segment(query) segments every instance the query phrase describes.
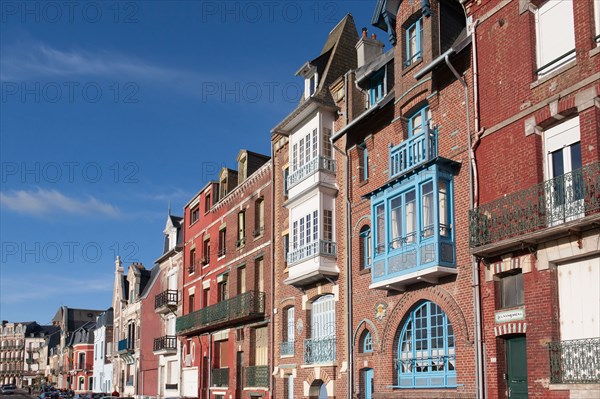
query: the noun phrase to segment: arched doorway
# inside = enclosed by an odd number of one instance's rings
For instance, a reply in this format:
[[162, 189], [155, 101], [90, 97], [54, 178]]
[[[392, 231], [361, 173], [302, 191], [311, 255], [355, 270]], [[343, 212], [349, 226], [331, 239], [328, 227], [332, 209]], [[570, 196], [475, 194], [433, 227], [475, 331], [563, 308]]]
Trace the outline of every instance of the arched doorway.
[[326, 385], [323, 381], [319, 379], [320, 380], [315, 380], [311, 385], [310, 389], [309, 390], [309, 397], [312, 399], [327, 399], [328, 397], [327, 392]]

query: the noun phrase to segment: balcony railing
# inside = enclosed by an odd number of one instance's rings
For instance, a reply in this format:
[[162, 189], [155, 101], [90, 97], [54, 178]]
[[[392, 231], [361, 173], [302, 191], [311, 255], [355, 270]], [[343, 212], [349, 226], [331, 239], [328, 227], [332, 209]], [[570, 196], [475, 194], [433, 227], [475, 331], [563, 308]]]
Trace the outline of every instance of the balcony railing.
[[309, 339], [305, 339], [304, 344], [304, 364], [313, 364], [326, 363], [334, 361], [336, 357], [336, 337], [326, 337], [328, 338]]
[[178, 334], [183, 334], [194, 331], [206, 330], [216, 328], [222, 325], [241, 321], [257, 317], [263, 316], [265, 308], [265, 293], [257, 291], [249, 291], [240, 295], [177, 318], [176, 323], [176, 330]]
[[280, 349], [280, 356], [287, 356], [294, 355], [295, 349], [294, 351], [294, 346], [295, 342], [293, 341], [283, 341], [285, 342], [281, 342]]
[[269, 387], [269, 373], [268, 366], [264, 366], [250, 366], [246, 367], [246, 387]]
[[589, 339], [583, 339], [549, 343], [548, 348], [549, 352], [550, 382], [560, 384], [600, 384], [600, 338], [591, 338]]
[[254, 229], [253, 236], [254, 238], [261, 236], [264, 232], [264, 225], [262, 226], [260, 226]]
[[470, 211], [470, 246], [474, 248], [542, 230], [591, 215], [599, 213], [600, 209], [600, 163], [592, 163], [574, 171], [508, 195]]
[[220, 368], [216, 369], [212, 369], [211, 372], [211, 386], [216, 387], [228, 387], [229, 385], [229, 368]]
[[165, 307], [176, 307], [178, 302], [178, 290], [165, 290], [155, 296], [155, 309], [159, 309]]
[[126, 338], [119, 341], [118, 342], [118, 353], [125, 353], [130, 352], [134, 350], [134, 341]]
[[162, 336], [154, 339], [153, 351], [173, 351], [177, 349], [177, 336]]
[[335, 161], [331, 159], [321, 156], [319, 156], [314, 158], [296, 170], [288, 176], [287, 185], [288, 190], [302, 181], [314, 173], [318, 170], [327, 171], [335, 173]]
[[390, 178], [394, 178], [405, 173], [418, 166], [424, 164], [437, 157], [437, 141], [438, 133], [437, 129], [428, 128], [426, 132], [406, 140], [394, 147], [390, 146], [390, 157], [389, 161], [390, 169]]
[[290, 265], [303, 261], [304, 259], [320, 255], [321, 256], [330, 256], [335, 257], [337, 253], [337, 247], [336, 243], [331, 241], [320, 240], [311, 243], [288, 253], [287, 263]]

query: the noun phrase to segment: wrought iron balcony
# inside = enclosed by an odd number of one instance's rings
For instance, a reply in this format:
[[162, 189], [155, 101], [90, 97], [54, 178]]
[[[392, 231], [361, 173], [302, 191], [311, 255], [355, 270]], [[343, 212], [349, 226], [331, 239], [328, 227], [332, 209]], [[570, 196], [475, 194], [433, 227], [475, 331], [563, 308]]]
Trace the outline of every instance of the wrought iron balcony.
[[217, 255], [219, 258], [225, 256], [227, 252], [226, 247], [224, 247], [219, 249]]
[[281, 342], [280, 349], [280, 356], [287, 356], [294, 355], [295, 349], [294, 351], [294, 346], [295, 342], [293, 341], [283, 341], [285, 342]]
[[249, 366], [245, 368], [246, 376], [246, 387], [269, 387], [269, 373], [268, 366]]
[[153, 352], [156, 354], [161, 354], [172, 353], [176, 352], [177, 348], [177, 336], [162, 336], [154, 339]]
[[176, 323], [176, 330], [179, 335], [183, 335], [195, 332], [212, 330], [228, 324], [235, 324], [244, 321], [264, 316], [265, 306], [265, 293], [257, 291], [249, 291], [229, 299], [177, 318]]
[[261, 236], [264, 232], [264, 225], [262, 226], [260, 226], [254, 229], [253, 236], [254, 238]]
[[155, 311], [159, 313], [166, 313], [171, 310], [177, 308], [178, 300], [178, 290], [165, 290], [155, 296]]
[[600, 338], [592, 338], [588, 339], [582, 339], [548, 343], [550, 374], [550, 382], [560, 384], [600, 384]]
[[305, 179], [313, 174], [318, 171], [327, 171], [335, 174], [335, 161], [331, 159], [322, 156], [318, 156], [309, 161], [289, 175], [287, 179], [287, 188], [288, 190], [298, 184]]
[[134, 344], [133, 340], [131, 340], [127, 338], [126, 338], [119, 341], [118, 342], [117, 351], [119, 354], [123, 354], [133, 352], [135, 347]]
[[336, 243], [331, 241], [319, 240], [299, 248], [288, 253], [287, 263], [291, 266], [304, 260], [316, 256], [324, 256], [335, 257], [337, 254], [337, 247]]
[[390, 146], [389, 164], [390, 166], [390, 178], [394, 178], [406, 173], [411, 170], [432, 160], [437, 157], [437, 142], [438, 132], [437, 128], [428, 128], [424, 133], [410, 138], [404, 141], [395, 147]]
[[525, 238], [531, 243], [553, 234], [559, 233], [580, 224], [587, 223], [600, 218], [600, 163], [592, 163], [574, 171], [508, 195], [470, 211], [470, 245], [474, 253], [480, 254], [490, 249], [509, 246], [514, 242], [522, 242]]
[[304, 344], [304, 364], [311, 364], [328, 363], [336, 360], [336, 337], [329, 337], [327, 338], [309, 339], [305, 339]]
[[229, 387], [229, 368], [220, 368], [216, 369], [211, 369], [211, 387]]

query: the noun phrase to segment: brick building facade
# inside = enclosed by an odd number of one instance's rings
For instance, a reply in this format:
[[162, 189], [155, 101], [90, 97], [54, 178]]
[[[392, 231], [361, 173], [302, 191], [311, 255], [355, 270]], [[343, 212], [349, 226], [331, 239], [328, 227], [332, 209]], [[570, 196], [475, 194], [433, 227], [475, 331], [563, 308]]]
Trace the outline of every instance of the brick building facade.
[[182, 293], [183, 315], [177, 319], [176, 330], [182, 340], [184, 363], [183, 378], [191, 381], [181, 394], [187, 396], [191, 394], [195, 383], [197, 391], [194, 396], [207, 399], [229, 397], [242, 398], [269, 397], [269, 323], [271, 304], [271, 196], [271, 162], [267, 156], [243, 150], [237, 156], [238, 170], [223, 168], [219, 176], [219, 181], [210, 183], [186, 205], [184, 220], [184, 280]]
[[479, 118], [482, 134], [476, 153], [479, 182], [477, 206], [471, 214], [471, 246], [481, 269], [484, 336], [486, 347], [487, 393], [489, 398], [522, 397], [563, 398], [574, 397], [599, 397], [600, 379], [597, 366], [600, 353], [599, 289], [600, 271], [598, 219], [599, 215], [600, 81], [600, 3], [596, 1], [523, 1], [509, 2], [493, 1], [464, 3], [475, 27], [478, 86], [475, 95], [479, 105]]

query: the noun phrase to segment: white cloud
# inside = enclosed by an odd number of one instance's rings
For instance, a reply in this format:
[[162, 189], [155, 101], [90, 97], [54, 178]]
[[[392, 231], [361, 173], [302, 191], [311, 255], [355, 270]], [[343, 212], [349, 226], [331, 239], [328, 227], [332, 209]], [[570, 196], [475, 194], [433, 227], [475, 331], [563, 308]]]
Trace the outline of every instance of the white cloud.
[[64, 214], [88, 216], [101, 216], [114, 218], [120, 216], [121, 212], [118, 208], [108, 203], [103, 202], [90, 195], [83, 199], [80, 199], [68, 196], [56, 190], [50, 190], [38, 189], [35, 191], [22, 191], [24, 190], [5, 192], [0, 192], [0, 205], [14, 212], [36, 216], [53, 216], [57, 214]]

